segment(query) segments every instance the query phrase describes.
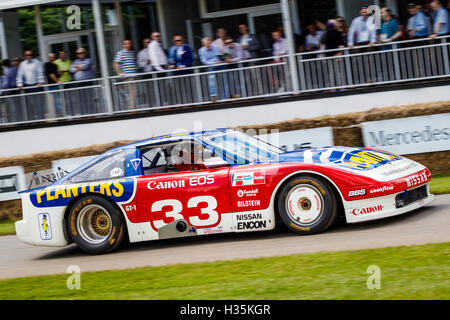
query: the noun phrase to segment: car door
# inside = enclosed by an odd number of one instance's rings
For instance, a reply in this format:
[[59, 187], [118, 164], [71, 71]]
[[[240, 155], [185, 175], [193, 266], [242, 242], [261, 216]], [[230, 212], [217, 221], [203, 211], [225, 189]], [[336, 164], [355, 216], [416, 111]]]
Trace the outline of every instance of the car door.
[[195, 228], [195, 234], [206, 234], [231, 229], [232, 222], [231, 215], [225, 215], [231, 212], [230, 205], [229, 184], [229, 166], [220, 168], [153, 174], [149, 174], [137, 178], [137, 186], [135, 202], [128, 204], [136, 207], [135, 222], [143, 223], [143, 240], [160, 239], [158, 231], [163, 227], [168, 225], [177, 220], [185, 220], [190, 228]]

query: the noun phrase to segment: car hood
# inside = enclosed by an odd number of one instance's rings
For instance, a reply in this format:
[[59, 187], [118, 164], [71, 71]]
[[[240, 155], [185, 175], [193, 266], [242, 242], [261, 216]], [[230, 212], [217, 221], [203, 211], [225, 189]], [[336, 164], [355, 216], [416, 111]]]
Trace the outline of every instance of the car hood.
[[281, 163], [305, 163], [323, 165], [341, 169], [356, 174], [372, 178], [379, 181], [387, 181], [405, 176], [416, 172], [425, 168], [425, 167], [416, 162], [388, 152], [379, 150], [364, 148], [338, 147], [326, 147], [328, 148], [310, 149], [300, 151], [288, 152], [280, 154], [278, 161]]

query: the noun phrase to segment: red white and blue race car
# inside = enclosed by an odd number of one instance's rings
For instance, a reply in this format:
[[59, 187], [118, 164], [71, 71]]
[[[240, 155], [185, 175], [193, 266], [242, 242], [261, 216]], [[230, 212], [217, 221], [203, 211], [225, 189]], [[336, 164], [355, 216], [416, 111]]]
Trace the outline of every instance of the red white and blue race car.
[[95, 158], [48, 187], [22, 192], [23, 220], [16, 222], [16, 231], [20, 240], [29, 244], [45, 246], [65, 246], [73, 242], [88, 253], [106, 253], [116, 248], [127, 238], [132, 242], [221, 233], [272, 230], [279, 218], [294, 232], [305, 235], [321, 232], [329, 228], [341, 214], [349, 224], [389, 217], [411, 211], [432, 201], [435, 197], [429, 193], [430, 171], [420, 163], [383, 151], [360, 148], [336, 147], [290, 152], [286, 152], [256, 138], [228, 129], [214, 130], [157, 137], [113, 149]]

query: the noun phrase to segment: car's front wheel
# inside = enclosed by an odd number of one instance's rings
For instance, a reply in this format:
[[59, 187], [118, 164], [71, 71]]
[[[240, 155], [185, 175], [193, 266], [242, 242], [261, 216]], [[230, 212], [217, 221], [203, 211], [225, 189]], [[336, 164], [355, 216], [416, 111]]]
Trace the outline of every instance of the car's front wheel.
[[338, 215], [338, 207], [335, 195], [329, 185], [321, 179], [314, 176], [306, 175], [294, 177], [288, 180], [281, 188], [278, 199], [278, 211], [282, 220], [288, 228], [299, 234], [312, 234], [324, 231], [330, 227], [335, 221]]
[[126, 234], [124, 218], [120, 212], [107, 200], [101, 197], [93, 195], [89, 195], [79, 199], [72, 207], [67, 218], [69, 233], [73, 241], [84, 251], [91, 254], [100, 254], [107, 253], [117, 248], [122, 242]]

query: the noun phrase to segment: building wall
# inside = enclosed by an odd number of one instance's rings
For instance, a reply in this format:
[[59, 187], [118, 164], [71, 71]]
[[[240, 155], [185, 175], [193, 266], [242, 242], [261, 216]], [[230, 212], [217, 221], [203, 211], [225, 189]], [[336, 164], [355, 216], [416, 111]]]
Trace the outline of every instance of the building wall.
[[[167, 39], [164, 43], [164, 46], [168, 48], [172, 45], [172, 38], [174, 34], [181, 34], [187, 38], [186, 21], [188, 19], [198, 19], [199, 17], [198, 0], [187, 0], [183, 1], [173, 0], [160, 0], [157, 5], [162, 7], [158, 9], [160, 14], [158, 16], [159, 20], [159, 24], [165, 24], [165, 31]], [[164, 19], [164, 21], [160, 20]]]
[[189, 130], [203, 130], [224, 127], [232, 127], [264, 124], [296, 119], [294, 118], [308, 119], [321, 116], [342, 114], [353, 112], [361, 112], [380, 107], [406, 105], [421, 103], [450, 100], [450, 85], [424, 88], [348, 95], [326, 98], [282, 102], [269, 104], [185, 113], [158, 116], [143, 118], [111, 121], [16, 131], [0, 133], [0, 157], [20, 155], [75, 148], [98, 144], [108, 143], [120, 140], [137, 140], [170, 133], [180, 129]]
[[3, 16], [5, 28], [6, 39], [8, 55], [8, 58], [12, 58], [22, 56], [23, 52], [22, 47], [20, 41], [20, 35], [18, 27], [18, 18], [16, 12], [10, 12], [3, 12]]

